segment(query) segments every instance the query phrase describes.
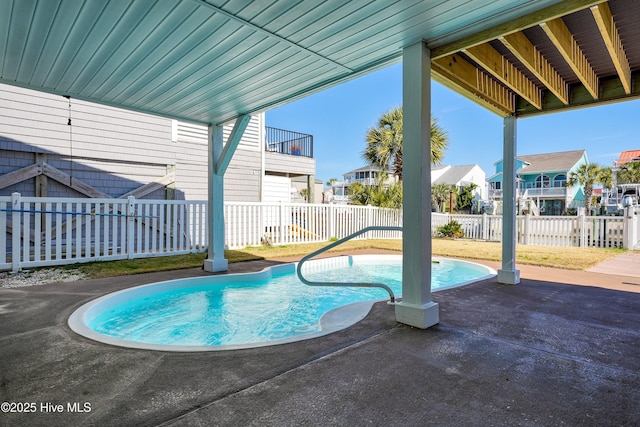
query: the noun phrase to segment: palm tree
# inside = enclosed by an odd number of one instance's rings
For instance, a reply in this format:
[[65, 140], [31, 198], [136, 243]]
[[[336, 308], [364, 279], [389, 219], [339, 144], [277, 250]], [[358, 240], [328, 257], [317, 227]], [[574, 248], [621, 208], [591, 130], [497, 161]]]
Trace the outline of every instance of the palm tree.
[[300, 190], [300, 195], [304, 200], [306, 203], [308, 200], [308, 188], [304, 188]]
[[617, 174], [618, 182], [622, 184], [629, 184], [640, 183], [640, 162], [637, 161], [627, 163], [621, 167]]
[[348, 187], [349, 191], [349, 198], [351, 203], [355, 205], [368, 205], [386, 208], [402, 208], [402, 187], [398, 184], [385, 185], [386, 177], [383, 173], [374, 185], [364, 185], [358, 182], [354, 182]]
[[437, 212], [445, 212], [445, 203], [449, 200], [450, 196], [450, 192], [453, 191], [453, 186], [445, 183], [439, 183], [432, 186], [431, 191], [432, 202], [437, 208]]
[[605, 176], [606, 171], [603, 171], [603, 168], [595, 164], [583, 164], [577, 168], [575, 172], [571, 172], [567, 181], [566, 186], [572, 186], [579, 185], [583, 187], [583, 189], [585, 200], [585, 206], [588, 216], [590, 211], [594, 184], [600, 183], [606, 179]]
[[601, 167], [601, 173], [599, 183], [604, 187], [610, 189], [613, 187], [613, 171], [611, 167]]
[[331, 187], [332, 193], [334, 196], [336, 191], [334, 187], [333, 188], [334, 183], [338, 181], [336, 178], [330, 178], [326, 183], [327, 186]]
[[[402, 179], [402, 170], [403, 166], [402, 157], [402, 152], [403, 138], [402, 134], [403, 126], [403, 112], [401, 106], [386, 112], [378, 119], [377, 127], [373, 127], [368, 130], [366, 134], [366, 148], [363, 153], [363, 157], [369, 164], [377, 166], [385, 170], [392, 165], [393, 173], [401, 183]], [[448, 138], [445, 131], [439, 127], [435, 118], [431, 118], [431, 162], [435, 165], [441, 164], [448, 144]]]

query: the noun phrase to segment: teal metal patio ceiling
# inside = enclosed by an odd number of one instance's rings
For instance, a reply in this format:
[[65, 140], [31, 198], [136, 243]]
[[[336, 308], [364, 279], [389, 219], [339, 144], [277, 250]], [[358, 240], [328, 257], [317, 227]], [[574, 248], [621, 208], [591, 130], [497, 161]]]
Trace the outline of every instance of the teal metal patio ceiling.
[[[553, 17], [598, 3], [593, 1], [559, 0], [355, 0], [351, 1], [271, 0], [257, 1], [235, 0], [0, 0], [0, 82], [143, 112], [194, 122], [220, 124], [244, 114], [262, 111], [388, 65], [401, 59], [402, 49], [422, 40], [432, 49], [436, 60], [447, 61], [454, 54], [461, 54], [474, 68], [480, 66], [463, 54], [466, 47], [498, 38], [502, 31], [518, 31], [547, 17]], [[486, 104], [483, 95], [449, 84], [466, 95]], [[440, 73], [438, 78], [448, 82], [448, 73]], [[497, 113], [507, 115], [511, 112], [495, 107]], [[609, 3], [624, 4], [624, 0], [613, 0]], [[522, 112], [530, 107], [520, 103]], [[544, 90], [544, 83], [534, 82]]]

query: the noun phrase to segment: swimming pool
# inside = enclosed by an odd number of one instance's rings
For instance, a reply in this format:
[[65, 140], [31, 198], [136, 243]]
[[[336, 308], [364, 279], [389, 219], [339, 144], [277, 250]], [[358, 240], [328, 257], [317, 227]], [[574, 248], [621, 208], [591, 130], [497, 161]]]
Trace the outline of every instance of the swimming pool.
[[[84, 305], [74, 312], [68, 322], [72, 330], [91, 339], [119, 346], [167, 351], [212, 351], [273, 345], [321, 336], [347, 327], [364, 318], [375, 301], [388, 298], [386, 291], [375, 288], [333, 287], [313, 287], [302, 284], [295, 275], [295, 264], [286, 264], [269, 268], [257, 273], [210, 276], [160, 282], [123, 290], [103, 296]], [[312, 280], [337, 281], [374, 281], [388, 284], [397, 296], [401, 294], [402, 255], [360, 255], [308, 261], [303, 268], [305, 276]], [[484, 279], [495, 275], [495, 271], [482, 265], [458, 260], [434, 258], [432, 269], [433, 291]]]

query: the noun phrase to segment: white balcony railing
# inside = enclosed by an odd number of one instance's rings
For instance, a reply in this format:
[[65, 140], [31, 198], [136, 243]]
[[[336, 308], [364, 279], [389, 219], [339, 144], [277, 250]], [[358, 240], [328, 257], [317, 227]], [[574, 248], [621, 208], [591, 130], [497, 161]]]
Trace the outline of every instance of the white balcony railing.
[[[567, 195], [567, 187], [549, 187], [547, 188], [533, 188], [517, 189], [517, 196], [521, 198], [541, 197], [542, 198], [565, 198]], [[493, 189], [489, 188], [489, 198], [492, 200], [497, 200], [502, 199], [503, 195], [503, 189]]]

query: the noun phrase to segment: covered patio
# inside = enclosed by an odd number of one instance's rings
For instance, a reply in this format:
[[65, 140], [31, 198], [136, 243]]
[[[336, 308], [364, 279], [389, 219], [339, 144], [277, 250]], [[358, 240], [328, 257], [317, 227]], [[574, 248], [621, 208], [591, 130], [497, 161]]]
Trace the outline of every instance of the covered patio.
[[[174, 354], [115, 348], [83, 339], [69, 330], [65, 319], [82, 303], [115, 289], [170, 278], [166, 273], [34, 288], [0, 290], [2, 315], [0, 396], [3, 401], [37, 402], [38, 412], [1, 414], [9, 425], [302, 425], [376, 424], [381, 425], [472, 425], [485, 420], [498, 425], [632, 425], [640, 419], [640, 368], [637, 355], [640, 302], [637, 279], [571, 272], [542, 279], [543, 271], [519, 269], [515, 262], [515, 166], [518, 119], [526, 116], [635, 98], [640, 94], [639, 2], [629, 0], [369, 1], [341, 2], [184, 0], [171, 2], [71, 0], [0, 0], [0, 82], [209, 126], [209, 254], [204, 267], [209, 273], [233, 269], [224, 258], [223, 184], [225, 171], [252, 112], [263, 111], [402, 60], [404, 109], [404, 214], [403, 302], [395, 307], [378, 304], [364, 321], [344, 331], [308, 342], [228, 353]], [[439, 81], [504, 118], [504, 224], [499, 278], [431, 295], [431, 220], [429, 135], [431, 78]], [[90, 413], [67, 412], [67, 403], [90, 403]], [[41, 409], [40, 403], [63, 404], [65, 412], [53, 415]], [[235, 120], [234, 132], [223, 142], [222, 124]], [[569, 284], [577, 280], [582, 285], [602, 285], [614, 279], [613, 289]], [[204, 271], [194, 270], [169, 275], [202, 275]]]

